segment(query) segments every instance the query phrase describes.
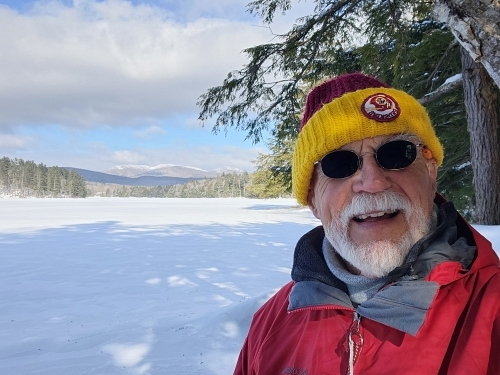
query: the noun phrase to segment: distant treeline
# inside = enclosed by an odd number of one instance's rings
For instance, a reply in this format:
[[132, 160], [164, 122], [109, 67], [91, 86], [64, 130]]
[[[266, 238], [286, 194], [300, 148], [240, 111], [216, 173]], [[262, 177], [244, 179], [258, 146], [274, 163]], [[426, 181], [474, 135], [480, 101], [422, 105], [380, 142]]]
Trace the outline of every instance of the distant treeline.
[[222, 174], [215, 178], [196, 180], [183, 184], [167, 186], [156, 186], [152, 187], [140, 186], [130, 186], [92, 183], [88, 183], [88, 189], [90, 194], [96, 196], [119, 197], [144, 197], [167, 198], [198, 198], [205, 197], [209, 198], [228, 197], [248, 197], [248, 193], [247, 188], [250, 180], [250, 176], [247, 172], [241, 173]]
[[214, 178], [209, 178], [191, 181], [187, 183], [168, 186], [132, 186], [86, 182], [78, 172], [58, 167], [48, 167], [41, 163], [37, 164], [33, 161], [26, 161], [22, 159], [3, 157], [0, 161], [0, 196], [35, 197], [85, 197], [92, 196], [115, 197], [185, 198], [224, 198], [231, 197], [264, 198], [291, 197], [291, 193], [281, 182], [272, 175], [258, 171], [251, 174], [247, 172], [222, 174]]
[[22, 159], [3, 157], [0, 161], [0, 194], [23, 197], [33, 196], [38, 197], [87, 197], [86, 183], [83, 179], [77, 172], [58, 167], [48, 167], [41, 163], [37, 164], [32, 161], [25, 161]]

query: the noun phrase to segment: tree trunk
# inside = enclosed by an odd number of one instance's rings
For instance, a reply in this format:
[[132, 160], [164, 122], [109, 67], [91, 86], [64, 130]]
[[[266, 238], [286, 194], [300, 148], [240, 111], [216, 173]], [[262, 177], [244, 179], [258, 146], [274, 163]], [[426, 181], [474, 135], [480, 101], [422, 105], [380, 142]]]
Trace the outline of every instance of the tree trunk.
[[481, 63], [497, 86], [500, 87], [500, 1], [496, 0], [436, 0], [432, 15], [439, 21], [446, 23], [457, 40], [468, 52], [474, 61]]
[[474, 221], [479, 224], [495, 225], [500, 223], [500, 138], [498, 104], [499, 103], [498, 92], [484, 67], [474, 61], [463, 47], [461, 51], [463, 81], [468, 128], [470, 134], [471, 160], [474, 177], [474, 187], [476, 202]]

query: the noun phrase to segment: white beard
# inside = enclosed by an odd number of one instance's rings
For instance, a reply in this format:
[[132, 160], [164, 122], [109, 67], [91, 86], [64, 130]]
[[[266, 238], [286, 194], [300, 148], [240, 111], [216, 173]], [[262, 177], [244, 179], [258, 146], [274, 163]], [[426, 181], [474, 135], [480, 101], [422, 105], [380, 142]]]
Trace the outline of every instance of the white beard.
[[[333, 219], [324, 226], [326, 236], [337, 253], [346, 261], [363, 275], [370, 278], [377, 278], [386, 276], [394, 269], [403, 264], [412, 246], [429, 232], [433, 221], [431, 216], [427, 216], [421, 207], [412, 206], [410, 201], [400, 194], [390, 191], [385, 191], [376, 194], [366, 193], [356, 195], [353, 199], [343, 210], [339, 219]], [[398, 210], [405, 215], [409, 230], [398, 240], [379, 240], [360, 245], [355, 244], [349, 237], [348, 233], [350, 220], [354, 217], [367, 212], [382, 211], [391, 211]]]

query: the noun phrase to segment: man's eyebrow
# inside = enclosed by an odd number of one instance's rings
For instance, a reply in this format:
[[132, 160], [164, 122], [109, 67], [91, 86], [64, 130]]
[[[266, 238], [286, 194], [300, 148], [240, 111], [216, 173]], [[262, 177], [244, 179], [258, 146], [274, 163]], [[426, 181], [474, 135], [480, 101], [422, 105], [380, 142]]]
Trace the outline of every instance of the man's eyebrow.
[[417, 136], [413, 134], [407, 133], [398, 133], [400, 134], [395, 134], [390, 136], [386, 141], [385, 143], [396, 140], [406, 140], [418, 143], [420, 142], [420, 138]]

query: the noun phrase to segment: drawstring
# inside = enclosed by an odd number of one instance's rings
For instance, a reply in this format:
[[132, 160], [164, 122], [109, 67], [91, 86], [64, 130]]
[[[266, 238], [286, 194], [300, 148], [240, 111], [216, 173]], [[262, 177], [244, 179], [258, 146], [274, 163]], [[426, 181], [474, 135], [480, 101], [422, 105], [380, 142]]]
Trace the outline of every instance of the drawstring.
[[349, 369], [348, 375], [354, 375], [354, 365], [359, 357], [363, 344], [363, 338], [360, 332], [360, 322], [361, 316], [356, 312], [354, 312], [354, 319], [349, 331], [348, 337], [349, 355]]
[[352, 340], [350, 338], [349, 340], [349, 375], [354, 375], [354, 344]]

